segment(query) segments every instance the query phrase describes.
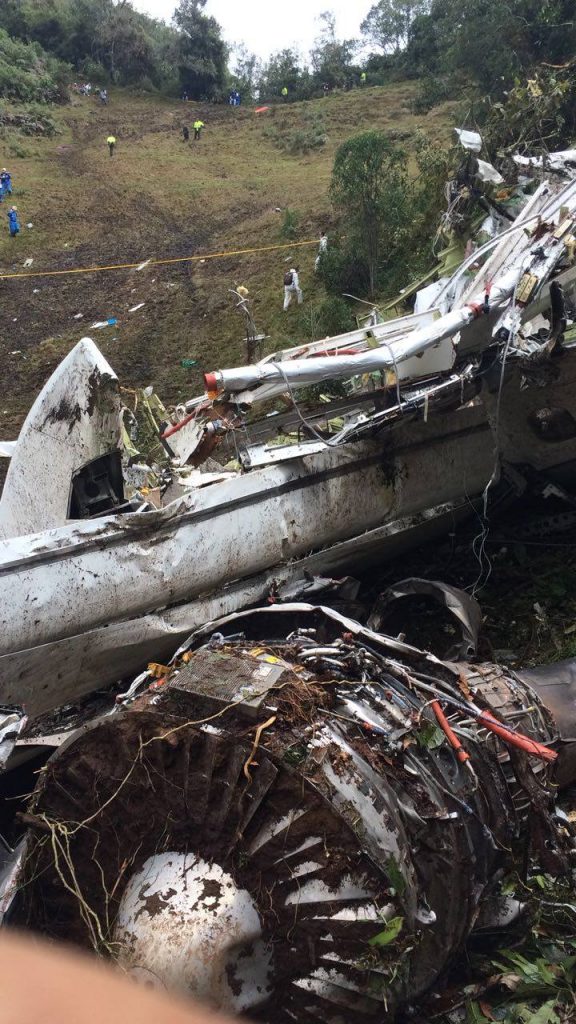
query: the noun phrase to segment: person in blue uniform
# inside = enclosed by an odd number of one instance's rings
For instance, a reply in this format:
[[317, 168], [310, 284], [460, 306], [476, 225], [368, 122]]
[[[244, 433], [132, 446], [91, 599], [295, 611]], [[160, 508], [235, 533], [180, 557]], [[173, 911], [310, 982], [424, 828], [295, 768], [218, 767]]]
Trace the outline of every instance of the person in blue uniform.
[[17, 212], [17, 208], [13, 205], [8, 212], [9, 230], [11, 237], [15, 237], [19, 233], [20, 229]]
[[11, 174], [4, 167], [0, 173], [0, 188], [2, 195], [12, 195], [12, 185]]

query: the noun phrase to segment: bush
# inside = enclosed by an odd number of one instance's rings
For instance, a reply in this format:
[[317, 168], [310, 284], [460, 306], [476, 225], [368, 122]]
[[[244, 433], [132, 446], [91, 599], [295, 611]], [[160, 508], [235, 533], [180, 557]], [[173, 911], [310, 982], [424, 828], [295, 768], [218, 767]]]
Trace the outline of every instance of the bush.
[[369, 285], [369, 272], [366, 260], [362, 259], [354, 245], [345, 245], [339, 246], [336, 242], [323, 255], [318, 268], [318, 275], [327, 290], [330, 294], [339, 296], [345, 293], [358, 296], [366, 295]]
[[17, 141], [11, 141], [8, 145], [8, 151], [10, 155], [18, 159], [26, 159], [32, 156], [33, 152], [27, 149]]
[[299, 314], [299, 325], [303, 334], [313, 340], [336, 336], [354, 329], [356, 325], [352, 312], [347, 302], [341, 297], [331, 296], [316, 304], [310, 304]]
[[323, 115], [318, 111], [304, 113], [300, 124], [288, 127], [285, 123], [282, 127], [274, 125], [268, 127], [265, 133], [278, 148], [290, 155], [304, 155], [325, 145], [327, 137]]
[[422, 79], [418, 91], [411, 104], [412, 112], [417, 115], [425, 114], [434, 107], [452, 98], [454, 94], [454, 82], [450, 83], [448, 79], [435, 77], [430, 77]]
[[78, 69], [80, 78], [94, 85], [103, 87], [108, 84], [110, 77], [107, 71], [101, 63], [90, 58], [87, 58], [79, 62]]
[[8, 99], [25, 102], [50, 103], [63, 103], [69, 100], [67, 85], [68, 68], [61, 62], [50, 56], [36, 43], [25, 43], [12, 39], [4, 30], [0, 29], [0, 95]]
[[5, 131], [15, 129], [19, 130], [21, 134], [32, 136], [38, 135], [50, 137], [56, 134], [58, 130], [55, 121], [49, 116], [42, 112], [42, 106], [29, 106], [26, 112], [14, 114], [6, 112], [0, 112], [0, 129], [4, 135]]
[[291, 240], [295, 239], [297, 235], [297, 231], [299, 220], [299, 216], [297, 212], [290, 209], [286, 209], [280, 231], [281, 237]]

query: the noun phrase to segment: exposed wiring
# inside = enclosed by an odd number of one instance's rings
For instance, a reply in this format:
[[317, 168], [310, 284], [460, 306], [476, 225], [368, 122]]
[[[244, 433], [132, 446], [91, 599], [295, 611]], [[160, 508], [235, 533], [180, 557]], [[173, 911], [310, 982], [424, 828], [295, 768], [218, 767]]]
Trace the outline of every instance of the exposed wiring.
[[[295, 398], [293, 386], [287, 377], [281, 362], [277, 362], [269, 365], [274, 366], [279, 372], [285, 383], [295, 410], [304, 427], [308, 431], [321, 442], [331, 447], [335, 447], [340, 446], [342, 442], [338, 438], [334, 439], [327, 438], [320, 434], [304, 416], [301, 411]], [[394, 367], [396, 390], [398, 409], [401, 414], [404, 412], [403, 408], [400, 389], [398, 366], [397, 360], [391, 347], [385, 342], [381, 342], [379, 347], [386, 349]]]
[[514, 289], [511, 304], [509, 308], [512, 314], [513, 320], [501, 357], [501, 365], [493, 432], [495, 440], [495, 454], [493, 470], [489, 480], [482, 494], [482, 511], [480, 517], [481, 529], [472, 544], [472, 550], [478, 562], [479, 570], [478, 576], [470, 590], [473, 597], [486, 585], [492, 573], [492, 562], [486, 550], [486, 545], [490, 527], [488, 515], [488, 502], [490, 490], [498, 478], [500, 465], [499, 432], [501, 405], [507, 358], [518, 332], [518, 326], [514, 315], [516, 308], [518, 283]]

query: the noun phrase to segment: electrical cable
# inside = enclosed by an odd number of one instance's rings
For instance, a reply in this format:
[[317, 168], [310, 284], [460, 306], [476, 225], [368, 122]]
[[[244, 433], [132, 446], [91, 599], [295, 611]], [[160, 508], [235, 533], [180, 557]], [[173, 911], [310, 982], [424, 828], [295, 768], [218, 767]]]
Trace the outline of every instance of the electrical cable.
[[[342, 442], [338, 440], [338, 435], [333, 439], [325, 438], [309, 423], [301, 412], [294, 394], [294, 390], [280, 362], [269, 364], [276, 368], [284, 380], [295, 410], [304, 427], [314, 436], [320, 441], [330, 447], [338, 447]], [[403, 415], [403, 408], [402, 404], [397, 361], [393, 351], [389, 345], [385, 342], [381, 342], [379, 347], [387, 349], [389, 356], [394, 367], [397, 399], [399, 411]]]
[[280, 363], [272, 364], [277, 368], [284, 380], [295, 410], [304, 427], [310, 433], [318, 440], [329, 447], [334, 447], [339, 446], [340, 442], [323, 437], [306, 419], [301, 412], [295, 397], [292, 385], [289, 381], [283, 368]]
[[[489, 532], [488, 505], [488, 500], [490, 489], [496, 481], [500, 464], [500, 452], [498, 439], [502, 396], [507, 357], [518, 332], [518, 325], [513, 321], [501, 358], [501, 367], [493, 432], [495, 440], [495, 457], [493, 470], [490, 478], [482, 494], [482, 511], [480, 519], [481, 527], [479, 534], [473, 539], [472, 550], [478, 562], [479, 568], [479, 574], [471, 589], [471, 594], [473, 598], [486, 585], [492, 573], [492, 561], [486, 551], [486, 544]], [[518, 284], [516, 284], [509, 309], [513, 315], [516, 310]]]

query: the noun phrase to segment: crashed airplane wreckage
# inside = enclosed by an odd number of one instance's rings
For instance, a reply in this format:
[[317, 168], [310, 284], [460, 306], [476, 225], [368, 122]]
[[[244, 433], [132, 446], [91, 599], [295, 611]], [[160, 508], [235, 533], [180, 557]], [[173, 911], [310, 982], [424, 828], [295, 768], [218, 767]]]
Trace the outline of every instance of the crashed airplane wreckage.
[[492, 664], [449, 663], [375, 632], [331, 609], [299, 603], [236, 613], [196, 631], [166, 667], [155, 665], [134, 683], [115, 712], [80, 729], [50, 757], [21, 820], [27, 828], [4, 900], [10, 923], [83, 945], [115, 960], [141, 981], [197, 997], [216, 1007], [264, 1022], [383, 1024], [414, 1004], [451, 964], [472, 929], [494, 929], [522, 919], [527, 910], [501, 892], [516, 866], [564, 874], [574, 854], [573, 826], [553, 805], [556, 786], [575, 779], [575, 767], [574, 730], [573, 699], [555, 720], [545, 703], [568, 692], [534, 670], [523, 679]]
[[[198, 624], [266, 598], [273, 583], [386, 558], [445, 529], [470, 512], [502, 470], [517, 484], [531, 474], [560, 485], [568, 483], [576, 460], [576, 349], [562, 343], [566, 322], [562, 284], [572, 284], [576, 217], [576, 181], [555, 173], [542, 180], [513, 224], [469, 256], [450, 278], [434, 286], [433, 308], [272, 355], [252, 366], [206, 374], [207, 394], [156, 420], [168, 465], [155, 475], [139, 463], [125, 428], [116, 375], [90, 339], [83, 339], [61, 363], [33, 405], [17, 442], [2, 446], [11, 460], [0, 505], [0, 572], [5, 596], [0, 617], [0, 700], [24, 706], [32, 717], [136, 672], [154, 657], [162, 658]], [[341, 394], [302, 409], [298, 389], [336, 380]], [[231, 468], [214, 463], [215, 452], [234, 460]], [[284, 402], [283, 410], [268, 411], [274, 398]], [[156, 495], [155, 506], [145, 495], [142, 482]]]

